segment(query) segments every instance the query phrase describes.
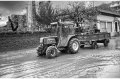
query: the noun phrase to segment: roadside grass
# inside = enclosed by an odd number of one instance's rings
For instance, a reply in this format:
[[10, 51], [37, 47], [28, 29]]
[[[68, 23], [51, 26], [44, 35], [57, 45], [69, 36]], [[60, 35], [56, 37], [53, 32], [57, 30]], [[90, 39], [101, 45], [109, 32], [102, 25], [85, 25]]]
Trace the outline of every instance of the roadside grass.
[[28, 48], [38, 47], [36, 46], [39, 45], [39, 36], [30, 36], [28, 37], [16, 37], [4, 38], [0, 39], [0, 52], [8, 51], [17, 50]]
[[9, 35], [5, 36], [2, 36], [4, 37], [0, 36], [0, 53], [3, 53], [7, 51], [19, 50], [23, 49], [34, 48], [38, 46], [39, 45], [39, 41], [40, 37], [47, 36], [51, 35], [50, 34], [40, 33], [42, 34], [38, 33], [37, 34], [23, 35], [18, 36], [20, 35], [16, 36], [18, 35], [13, 36], [15, 35], [7, 36]]

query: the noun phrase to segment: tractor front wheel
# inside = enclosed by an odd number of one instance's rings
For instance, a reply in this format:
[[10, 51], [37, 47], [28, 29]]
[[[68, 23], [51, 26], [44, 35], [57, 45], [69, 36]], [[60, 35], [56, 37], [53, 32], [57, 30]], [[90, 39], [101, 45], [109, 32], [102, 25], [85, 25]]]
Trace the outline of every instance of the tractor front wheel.
[[54, 46], [49, 46], [46, 50], [46, 57], [49, 58], [53, 58], [57, 56], [58, 54], [58, 49]]
[[78, 52], [79, 48], [79, 40], [76, 38], [74, 38], [69, 41], [68, 49], [69, 53], [74, 54]]
[[38, 58], [40, 56], [44, 56], [46, 54], [38, 52], [37, 51]]
[[44, 56], [45, 54], [43, 50], [45, 50], [41, 47], [39, 47], [37, 48], [37, 52], [38, 58], [40, 56]]

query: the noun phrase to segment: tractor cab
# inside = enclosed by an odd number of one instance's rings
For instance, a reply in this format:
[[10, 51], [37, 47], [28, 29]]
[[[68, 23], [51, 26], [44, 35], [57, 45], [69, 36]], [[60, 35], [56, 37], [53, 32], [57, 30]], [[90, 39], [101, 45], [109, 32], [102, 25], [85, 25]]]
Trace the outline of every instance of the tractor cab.
[[74, 30], [75, 26], [74, 22], [66, 21], [64, 22], [54, 22], [50, 24], [51, 28], [57, 29], [56, 30], [56, 35], [59, 36], [59, 35], [64, 37], [65, 36], [69, 35], [70, 34], [74, 34], [75, 32], [75, 28]]
[[74, 22], [67, 21], [63, 21], [65, 22], [57, 22], [51, 23], [51, 27], [55, 27], [56, 25], [56, 29], [57, 33], [56, 34], [59, 41], [58, 42], [57, 46], [59, 47], [63, 47], [67, 46], [68, 41], [72, 35], [73, 36], [75, 33], [75, 27], [76, 29], [75, 24]]

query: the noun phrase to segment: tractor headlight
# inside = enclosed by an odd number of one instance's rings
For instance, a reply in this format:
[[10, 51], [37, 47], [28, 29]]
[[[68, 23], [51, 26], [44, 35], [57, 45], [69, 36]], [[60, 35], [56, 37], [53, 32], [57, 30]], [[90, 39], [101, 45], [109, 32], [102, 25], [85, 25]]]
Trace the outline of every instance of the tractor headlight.
[[43, 45], [44, 44], [40, 43], [39, 47], [43, 47]]

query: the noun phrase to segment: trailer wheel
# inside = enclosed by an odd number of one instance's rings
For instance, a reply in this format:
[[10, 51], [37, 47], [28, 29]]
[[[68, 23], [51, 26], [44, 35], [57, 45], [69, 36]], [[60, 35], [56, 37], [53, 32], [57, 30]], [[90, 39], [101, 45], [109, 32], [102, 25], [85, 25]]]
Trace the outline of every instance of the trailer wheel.
[[84, 48], [84, 45], [81, 45], [80, 48]]
[[95, 42], [92, 42], [92, 46], [91, 44], [92, 49], [97, 49], [98, 47], [97, 42], [93, 41]]
[[69, 41], [68, 49], [69, 53], [74, 54], [78, 52], [79, 48], [79, 40], [76, 38], [74, 38]]
[[53, 58], [57, 56], [58, 54], [57, 48], [54, 46], [49, 46], [46, 50], [46, 57], [49, 58]]
[[106, 40], [105, 39], [103, 45], [104, 43], [104, 47], [107, 47], [108, 45], [108, 41]]

